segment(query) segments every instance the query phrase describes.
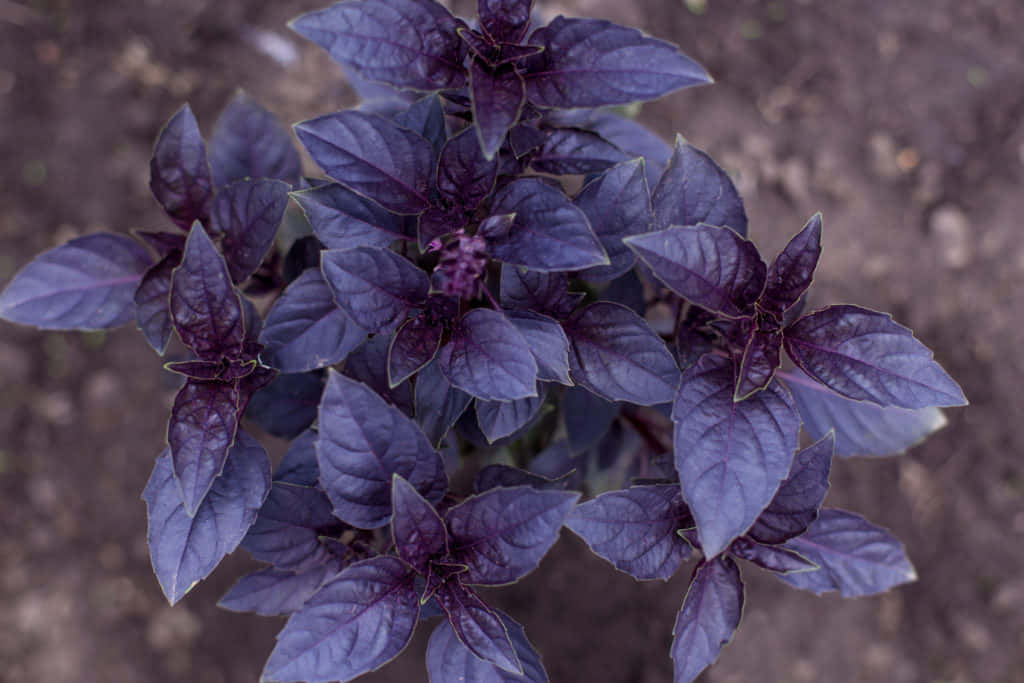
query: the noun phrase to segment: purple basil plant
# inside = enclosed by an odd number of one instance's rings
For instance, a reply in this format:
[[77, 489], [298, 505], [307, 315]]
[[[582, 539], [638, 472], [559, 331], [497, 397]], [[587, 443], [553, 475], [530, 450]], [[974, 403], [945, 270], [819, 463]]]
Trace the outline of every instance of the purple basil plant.
[[[610, 108], [712, 81], [703, 68], [667, 43], [606, 21], [560, 17], [542, 26], [530, 0], [478, 0], [478, 18], [461, 19], [432, 0], [349, 0], [295, 19], [291, 28], [328, 51], [367, 97], [359, 107], [295, 124], [295, 135], [327, 177], [305, 177], [291, 137], [268, 112], [242, 94], [229, 104], [206, 142], [187, 104], [170, 119], [154, 146], [150, 186], [170, 221], [158, 232], [82, 236], [36, 257], [0, 293], [0, 318], [38, 328], [92, 330], [135, 323], [153, 348], [174, 358], [163, 367], [181, 377], [163, 448], [145, 490], [152, 568], [172, 605], [240, 545], [268, 567], [241, 578], [220, 603], [226, 609], [290, 616], [265, 667], [265, 681], [348, 681], [385, 664], [405, 649], [419, 621], [435, 619], [425, 662], [432, 683], [548, 681], [539, 654], [514, 618], [485, 604], [476, 587], [514, 583], [535, 568], [566, 525], [612, 566], [640, 580], [669, 579], [687, 563], [692, 577], [672, 633], [676, 683], [690, 681], [714, 662], [739, 625], [745, 595], [738, 560], [763, 568], [794, 588], [853, 596], [877, 594], [916, 577], [898, 539], [852, 512], [823, 508], [832, 457], [902, 452], [944, 424], [939, 407], [966, 405], [962, 391], [910, 331], [884, 314], [849, 304], [803, 310], [821, 250], [822, 218], [815, 214], [770, 263], [749, 239], [744, 205], [728, 175], [706, 154], [678, 137], [673, 147]], [[292, 442], [276, 471], [247, 424]], [[300, 233], [278, 231], [288, 212]]]

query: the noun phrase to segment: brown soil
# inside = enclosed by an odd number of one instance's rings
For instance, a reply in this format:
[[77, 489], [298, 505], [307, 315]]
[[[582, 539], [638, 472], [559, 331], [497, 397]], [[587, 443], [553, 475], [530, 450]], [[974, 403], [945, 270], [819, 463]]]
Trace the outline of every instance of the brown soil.
[[[818, 209], [826, 216], [825, 252], [814, 294], [817, 303], [848, 301], [892, 312], [917, 333], [965, 388], [972, 407], [950, 412], [948, 428], [904, 457], [837, 462], [829, 503], [861, 512], [904, 538], [921, 580], [884, 596], [856, 601], [808, 596], [748, 571], [747, 615], [738, 636], [705, 681], [1024, 682], [1024, 440], [1015, 427], [1024, 410], [1024, 325], [1024, 252], [1018, 232], [1024, 209], [1024, 6], [1017, 0], [707, 1], [702, 15], [695, 0], [567, 0], [547, 10], [621, 20], [678, 43], [713, 72], [719, 83], [646, 106], [641, 118], [667, 137], [677, 131], [711, 152], [734, 174], [744, 191], [755, 239], [771, 254]], [[38, 333], [3, 323], [0, 336], [0, 681], [66, 683], [255, 682], [281, 621], [219, 611], [214, 603], [250, 561], [234, 556], [176, 607], [168, 607], [151, 572], [145, 544], [145, 510], [139, 496], [161, 445], [173, 387], [158, 373], [159, 361], [132, 329], [94, 335]], [[235, 87], [242, 86], [288, 122], [332, 111], [352, 102], [337, 67], [284, 28], [285, 21], [325, 0], [282, 0], [278, 2], [0, 0], [0, 283], [36, 253], [80, 233], [165, 225], [147, 190], [147, 161], [160, 124], [187, 99], [207, 131]], [[516, 587], [495, 591], [495, 600], [525, 624], [555, 682], [670, 682], [669, 635], [687, 580], [640, 585], [593, 557], [568, 532], [539, 570]], [[419, 681], [427, 632], [424, 628], [407, 653], [367, 681]], [[271, 39], [285, 46], [283, 62], [259, 48]]]

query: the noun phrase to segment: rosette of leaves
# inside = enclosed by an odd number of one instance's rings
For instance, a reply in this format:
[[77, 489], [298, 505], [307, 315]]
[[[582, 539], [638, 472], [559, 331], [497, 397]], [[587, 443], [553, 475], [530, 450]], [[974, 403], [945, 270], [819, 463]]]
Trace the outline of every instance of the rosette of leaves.
[[[295, 124], [295, 135], [327, 177], [302, 179], [298, 153], [274, 117], [242, 94], [229, 103], [207, 145], [188, 106], [176, 113], [158, 137], [151, 165], [151, 189], [170, 220], [167, 229], [137, 234], [149, 250], [122, 234], [86, 235], [43, 254], [17, 274], [0, 296], [0, 318], [48, 329], [104, 329], [133, 321], [161, 356], [176, 337], [166, 368], [182, 376], [162, 451], [145, 491], [152, 563], [165, 595], [174, 604], [239, 544], [267, 567], [242, 577], [221, 602], [223, 608], [289, 617], [263, 674], [267, 681], [349, 681], [384, 664], [405, 648], [418, 621], [441, 616], [428, 645], [427, 668], [432, 683], [548, 680], [539, 655], [515, 619], [485, 604], [476, 588], [515, 582], [538, 565], [565, 523], [599, 555], [639, 580], [668, 579], [693, 557], [692, 577], [674, 628], [675, 681], [690, 681], [713, 662], [738, 627], [744, 598], [738, 559], [760, 566], [796, 588], [853, 596], [879, 593], [915, 577], [899, 541], [854, 513], [822, 508], [832, 456], [900, 453], [945, 424], [939, 408], [965, 404], [961, 390], [910, 331], [882, 313], [846, 304], [803, 313], [821, 247], [821, 217], [815, 215], [769, 265], [750, 241], [744, 205], [728, 175], [706, 154], [680, 138], [672, 145], [604, 107], [649, 99], [710, 80], [704, 70], [667, 43], [601, 20], [559, 18], [537, 28], [531, 2], [480, 0], [477, 20], [459, 19], [431, 0], [349, 0], [296, 19], [292, 27], [329, 51], [373, 101]], [[292, 444], [273, 474], [265, 449], [240, 427], [245, 419]], [[800, 450], [801, 428], [814, 444]]]

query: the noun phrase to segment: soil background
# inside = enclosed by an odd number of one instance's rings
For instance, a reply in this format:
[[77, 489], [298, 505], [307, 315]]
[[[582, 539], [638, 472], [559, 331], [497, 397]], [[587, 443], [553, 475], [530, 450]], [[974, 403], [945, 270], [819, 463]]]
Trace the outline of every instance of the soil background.
[[[646, 105], [640, 119], [669, 139], [677, 131], [709, 151], [734, 175], [744, 194], [753, 238], [771, 255], [818, 209], [825, 217], [824, 254], [811, 303], [851, 302], [891, 312], [937, 352], [937, 359], [963, 384], [972, 406], [948, 412], [949, 426], [903, 457], [836, 461], [828, 504], [858, 511], [903, 538], [921, 580], [883, 596], [853, 601], [806, 595], [748, 570], [747, 610], [739, 635], [703, 681], [977, 683], [1024, 682], [1024, 438], [1017, 422], [1024, 413], [1024, 246], [1019, 238], [1024, 207], [1024, 4], [1017, 0], [642, 0], [583, 0], [543, 4], [544, 12], [611, 18], [675, 42], [709, 69], [718, 82]], [[160, 362], [132, 328], [104, 334], [47, 334], [0, 323], [0, 681], [6, 683], [255, 682], [282, 621], [220, 611], [214, 603], [252, 562], [239, 552], [174, 608], [167, 606], [150, 568], [145, 542], [145, 508], [139, 497], [162, 444], [174, 383], [158, 371]], [[0, 284], [38, 252], [83, 233], [167, 227], [147, 188], [150, 147], [163, 122], [187, 99], [207, 133], [235, 87], [243, 87], [288, 123], [339, 109], [354, 102], [337, 66], [285, 28], [287, 19], [325, 4], [324, 0], [0, 0]], [[639, 585], [597, 559], [567, 531], [536, 573], [493, 598], [526, 626], [555, 683], [663, 683], [671, 680], [670, 633], [688, 578]], [[421, 660], [429, 629], [424, 628], [401, 658], [363, 681], [426, 681]]]

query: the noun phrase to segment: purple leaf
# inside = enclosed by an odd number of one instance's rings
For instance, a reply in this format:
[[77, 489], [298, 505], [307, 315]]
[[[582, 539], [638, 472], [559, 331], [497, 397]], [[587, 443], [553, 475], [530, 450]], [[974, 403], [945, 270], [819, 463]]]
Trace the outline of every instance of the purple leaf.
[[404, 214], [417, 214], [429, 206], [428, 191], [434, 168], [434, 154], [431, 144], [421, 136], [383, 117], [352, 110], [323, 116], [296, 124], [295, 132], [314, 160], [331, 177], [354, 191], [372, 199], [388, 210]]
[[829, 487], [829, 475], [835, 440], [828, 434], [816, 443], [798, 452], [795, 456], [788, 476], [780, 485], [775, 496], [748, 532], [749, 537], [762, 543], [780, 544], [803, 533], [816, 518]]
[[505, 313], [507, 318], [523, 336], [538, 366], [537, 379], [543, 381], [552, 381], [567, 385], [572, 385], [569, 375], [569, 342], [564, 330], [553, 318], [526, 310], [512, 310]]
[[405, 381], [392, 387], [388, 380], [388, 356], [390, 340], [388, 335], [377, 334], [372, 336], [350, 354], [346, 360], [342, 374], [366, 385], [376, 394], [408, 416], [414, 416], [415, 406], [411, 382]]
[[249, 376], [256, 370], [257, 360], [243, 361], [234, 359], [228, 362], [204, 361], [200, 360], [176, 362], [170, 362], [163, 365], [166, 370], [194, 379], [207, 381], [212, 380], [219, 380], [223, 382], [231, 382]]
[[332, 59], [353, 69], [365, 79], [384, 82], [397, 87], [427, 91], [460, 88], [466, 85], [466, 75], [462, 64], [466, 51], [456, 31], [463, 24], [437, 3], [430, 0], [354, 0], [303, 15], [291, 22], [291, 28], [329, 52]]
[[169, 420], [167, 436], [174, 472], [187, 513], [192, 517], [224, 467], [231, 446], [235, 439], [239, 416], [239, 393], [235, 383], [207, 382], [189, 379], [176, 395]]
[[723, 647], [730, 642], [740, 623], [744, 599], [744, 589], [736, 563], [728, 556], [700, 563], [696, 569], [674, 627], [671, 654], [674, 664], [674, 683], [689, 683], [717, 659]]
[[213, 183], [205, 145], [196, 120], [187, 103], [171, 118], [159, 134], [150, 163], [150, 188], [154, 196], [174, 222], [184, 231], [189, 231], [195, 220], [206, 223], [214, 193]]
[[244, 416], [254, 421], [271, 434], [280, 438], [293, 439], [309, 426], [316, 418], [324, 383], [322, 378], [316, 374], [293, 374], [279, 376], [252, 397]]
[[459, 208], [442, 209], [431, 207], [418, 216], [417, 237], [421, 251], [427, 251], [432, 241], [439, 238], [457, 231], [467, 225], [467, 217], [465, 212]]
[[751, 313], [753, 304], [763, 289], [766, 268], [753, 244], [729, 228], [700, 224], [694, 226], [676, 227], [626, 238], [625, 242], [669, 289], [694, 304], [729, 317], [738, 317]]
[[300, 609], [325, 581], [340, 571], [342, 565], [338, 560], [327, 564], [317, 565], [300, 572], [271, 568], [261, 570], [242, 576], [217, 604], [219, 608], [237, 612], [251, 612], [263, 616], [287, 616]]
[[307, 270], [287, 288], [270, 309], [259, 341], [267, 347], [263, 353], [264, 361], [284, 373], [298, 373], [332, 365], [341, 361], [366, 338], [367, 331], [355, 324], [343, 310], [337, 306], [320, 270], [315, 268]]
[[312, 189], [296, 192], [291, 195], [303, 210], [317, 238], [329, 249], [348, 249], [361, 246], [386, 247], [396, 240], [404, 238], [405, 217], [390, 212], [368, 199], [339, 184], [328, 183]]
[[476, 308], [463, 315], [452, 331], [450, 341], [442, 347], [438, 355], [439, 368], [454, 386], [478, 398], [488, 400], [509, 401], [536, 395], [537, 364], [525, 339], [506, 317], [492, 309]]
[[693, 526], [693, 521], [676, 484], [635, 486], [622, 490], [605, 493], [576, 507], [565, 525], [586, 541], [594, 553], [610, 562], [618, 569], [640, 580], [669, 579], [690, 555], [690, 545], [676, 533], [680, 529]]
[[644, 170], [643, 158], [622, 162], [609, 169], [599, 177], [586, 184], [574, 201], [575, 205], [582, 210], [609, 257], [610, 265], [591, 268], [578, 274], [583, 279], [594, 282], [601, 282], [615, 279], [632, 269], [636, 259], [634, 254], [623, 242], [623, 238], [647, 232], [652, 228], [652, 212], [650, 195]]
[[319, 479], [319, 467], [317, 461], [316, 450], [317, 432], [312, 429], [307, 429], [291, 442], [287, 451], [274, 473], [273, 480], [302, 486], [314, 487], [318, 485]]
[[162, 356], [174, 330], [169, 308], [169, 301], [172, 273], [181, 261], [181, 252], [172, 252], [146, 271], [139, 284], [134, 296], [135, 311], [137, 328], [142, 332], [148, 343]]
[[261, 681], [306, 681], [310, 683], [345, 682], [378, 668], [398, 655], [408, 643], [418, 619], [420, 608], [412, 573], [399, 559], [392, 557], [375, 557], [349, 566], [311, 597], [302, 609], [292, 616], [278, 635], [276, 645], [267, 663]]
[[442, 325], [437, 325], [424, 316], [417, 316], [404, 323], [397, 331], [391, 341], [388, 357], [388, 371], [389, 385], [395, 387], [413, 375], [434, 358], [440, 345], [443, 329]]
[[672, 401], [679, 379], [679, 371], [673, 356], [659, 336], [652, 331], [644, 319], [626, 307], [610, 302], [596, 302], [573, 314], [564, 325], [571, 343], [570, 362], [572, 378], [576, 383], [611, 401], [626, 401], [642, 405], [653, 405]]
[[257, 270], [273, 243], [288, 203], [288, 184], [277, 180], [267, 179], [250, 180], [246, 179], [234, 182], [221, 189], [213, 203], [210, 217], [211, 233], [222, 238], [221, 245], [233, 282], [241, 283]]
[[582, 453], [591, 449], [602, 439], [620, 413], [621, 405], [604, 399], [581, 386], [572, 386], [563, 394], [562, 410], [566, 427], [569, 450], [574, 454]]
[[523, 107], [526, 102], [526, 88], [522, 77], [516, 69], [509, 65], [492, 69], [479, 60], [473, 59], [470, 68], [470, 84], [473, 119], [476, 125], [478, 139], [484, 155], [487, 159], [492, 159], [500, 148], [505, 139], [506, 134], [518, 121]]
[[506, 264], [501, 267], [500, 294], [500, 304], [506, 308], [537, 312], [554, 318], [561, 319], [569, 315], [581, 298], [579, 295], [570, 294], [568, 290], [568, 276], [564, 273], [535, 271]]
[[447, 521], [451, 537], [452, 556], [458, 563], [467, 565], [469, 570], [460, 577], [467, 584], [497, 585], [515, 582], [534, 569], [558, 537], [561, 526], [579, 497], [578, 492], [538, 491], [529, 487], [515, 487], [494, 489], [472, 497], [447, 511]]
[[179, 232], [151, 231], [133, 230], [132, 233], [144, 242], [158, 255], [161, 259], [176, 251], [180, 253], [184, 250], [186, 235]]
[[671, 44], [645, 36], [638, 30], [595, 19], [569, 19], [559, 16], [546, 27], [539, 29], [532, 34], [530, 42], [544, 45], [545, 51], [530, 62], [526, 77], [527, 93], [532, 103], [539, 106], [560, 108], [597, 107], [655, 99], [678, 89], [711, 82], [711, 78], [701, 66], [682, 54]]
[[781, 363], [780, 357], [783, 339], [780, 331], [767, 331], [755, 330], [751, 335], [743, 354], [738, 374], [738, 379], [734, 395], [734, 400], [744, 400], [756, 392], [762, 390], [768, 386]]
[[635, 121], [610, 112], [599, 111], [590, 119], [580, 125], [597, 133], [624, 151], [628, 157], [644, 157], [646, 177], [649, 188], [656, 186], [673, 152], [672, 146], [642, 125]]
[[523, 674], [516, 674], [499, 668], [481, 659], [470, 651], [457, 636], [450, 622], [446, 620], [438, 624], [430, 638], [427, 648], [427, 669], [431, 683], [454, 683], [463, 682], [484, 683], [549, 683], [539, 655], [527, 639], [523, 627], [502, 612], [494, 610], [504, 626], [523, 670]]
[[321, 257], [321, 269], [337, 303], [356, 324], [370, 332], [383, 333], [393, 331], [405, 320], [410, 310], [425, 303], [430, 286], [428, 275], [407, 259], [390, 250], [370, 247], [357, 247], [352, 249], [323, 251]]
[[491, 254], [497, 259], [509, 264], [520, 265], [538, 271], [556, 271], [577, 270], [598, 265], [609, 265], [608, 257], [593, 231], [584, 213], [572, 204], [559, 188], [552, 186], [542, 179], [533, 177], [514, 180], [495, 194], [491, 209], [491, 215], [516, 214], [515, 223], [506, 238], [489, 242]]
[[391, 493], [393, 509], [392, 532], [396, 551], [399, 557], [422, 575], [427, 575], [431, 558], [446, 555], [448, 547], [447, 530], [443, 521], [431, 503], [426, 500], [403, 478], [397, 474], [393, 476]]
[[706, 153], [686, 143], [681, 136], [677, 136], [673, 152], [669, 162], [652, 192], [652, 200], [655, 218], [655, 228], [659, 230], [675, 225], [695, 225], [699, 223], [731, 228], [740, 235], [746, 236], [748, 227], [747, 217], [739, 194], [729, 177]]
[[509, 131], [508, 141], [512, 152], [517, 159], [523, 157], [544, 143], [546, 139], [545, 133], [536, 127], [535, 123], [520, 122]]
[[321, 565], [331, 557], [331, 553], [320, 540], [321, 536], [341, 533], [346, 527], [331, 511], [331, 502], [320, 489], [275, 480], [254, 524], [241, 544], [255, 559], [273, 564], [278, 568], [293, 571], [302, 571]]
[[439, 364], [435, 361], [430, 363], [419, 372], [416, 378], [415, 397], [415, 417], [432, 445], [439, 445], [450, 429], [466, 410], [472, 400], [472, 396], [453, 386], [440, 370]]
[[864, 455], [869, 456], [886, 456], [904, 452], [947, 424], [941, 409], [932, 407], [914, 410], [892, 407], [881, 407], [874, 404], [845, 398], [816, 382], [797, 369], [779, 375], [793, 395], [805, 429], [812, 438], [819, 439], [831, 430], [835, 433], [835, 453], [840, 456]]
[[447, 486], [442, 460], [415, 423], [364, 385], [332, 371], [320, 407], [318, 455], [322, 484], [334, 507], [334, 514], [344, 521], [359, 528], [370, 529], [386, 525], [391, 517], [391, 481], [393, 473], [401, 475], [431, 502], [438, 502], [444, 494]]
[[55, 330], [93, 330], [111, 328], [131, 322], [134, 316], [133, 296], [152, 261], [144, 247], [125, 236], [108, 233], [98, 233], [74, 239], [39, 255], [17, 273], [0, 294], [0, 318], [20, 324]]
[[764, 569], [780, 574], [784, 574], [811, 571], [819, 567], [794, 551], [781, 546], [761, 544], [746, 537], [740, 537], [731, 544], [729, 551], [734, 556], [748, 561]]
[[474, 478], [474, 492], [481, 493], [496, 488], [509, 488], [517, 486], [528, 486], [538, 489], [563, 489], [566, 482], [548, 478], [510, 466], [498, 464], [492, 464], [481, 469]]
[[484, 661], [502, 670], [521, 675], [523, 670], [504, 624], [495, 611], [489, 608], [472, 589], [465, 586], [458, 580], [449, 580], [436, 592], [435, 597], [460, 641], [475, 655]]
[[443, 106], [439, 95], [435, 93], [421, 98], [410, 104], [408, 108], [393, 117], [394, 121], [399, 125], [417, 133], [429, 141], [438, 153], [448, 137]]
[[208, 576], [225, 556], [236, 548], [253, 522], [270, 486], [270, 463], [265, 451], [255, 440], [241, 432], [229, 456], [223, 472], [193, 516], [186, 513], [167, 450], [159, 457], [143, 494], [148, 514], [148, 540], [153, 568], [165, 595], [171, 604], [178, 602], [197, 582]]
[[517, 43], [524, 37], [530, 22], [533, 0], [477, 0], [478, 14], [481, 26], [490, 38], [497, 42]]
[[535, 155], [529, 160], [533, 169], [540, 172], [558, 175], [600, 173], [620, 162], [627, 160], [628, 156], [619, 148], [593, 131], [576, 128], [553, 128], [546, 131], [544, 141]]
[[201, 360], [218, 360], [224, 357], [235, 357], [240, 353], [245, 334], [243, 313], [240, 299], [232, 284], [227, 265], [204, 229], [197, 224], [189, 234], [181, 264], [173, 271], [169, 298], [172, 320], [180, 338]]
[[835, 391], [849, 398], [870, 401], [879, 405], [914, 409], [966, 405], [967, 401], [957, 383], [934, 361], [932, 352], [914, 337], [910, 330], [894, 322], [889, 315], [850, 305], [835, 305], [805, 316], [785, 330], [785, 347], [788, 354], [800, 369]]
[[821, 213], [813, 216], [801, 231], [793, 238], [771, 264], [768, 270], [765, 289], [759, 302], [762, 307], [778, 314], [792, 307], [810, 287], [815, 269], [821, 252], [821, 236], [822, 224]]
[[732, 360], [707, 354], [684, 373], [673, 408], [675, 460], [684, 496], [695, 519], [704, 553], [709, 559], [724, 551], [733, 540], [746, 532], [771, 501], [790, 470], [798, 443], [799, 419], [787, 390], [776, 382], [745, 400], [734, 403], [735, 374]]
[[861, 597], [885, 592], [898, 585], [916, 580], [917, 576], [900, 542], [885, 529], [873, 525], [858, 515], [841, 510], [823, 509], [818, 518], [803, 535], [787, 542], [784, 547], [794, 551], [821, 567], [814, 571], [783, 575], [777, 578], [792, 586], [819, 594], [838, 590], [843, 597]]
[[475, 410], [479, 427], [489, 443], [493, 443], [502, 438], [515, 434], [537, 417], [547, 396], [547, 387], [540, 383], [537, 390], [538, 396], [524, 398], [511, 401], [482, 401], [478, 398], [475, 405]]
[[235, 181], [247, 178], [268, 178], [281, 180], [295, 186], [301, 174], [301, 161], [287, 130], [281, 126], [274, 116], [245, 93], [238, 92], [219, 117], [210, 141], [210, 164], [216, 186], [221, 187]]
[[447, 141], [441, 150], [437, 174], [437, 187], [442, 196], [455, 205], [470, 210], [474, 209], [493, 191], [498, 171], [498, 160], [484, 157], [474, 126], [470, 126]]

